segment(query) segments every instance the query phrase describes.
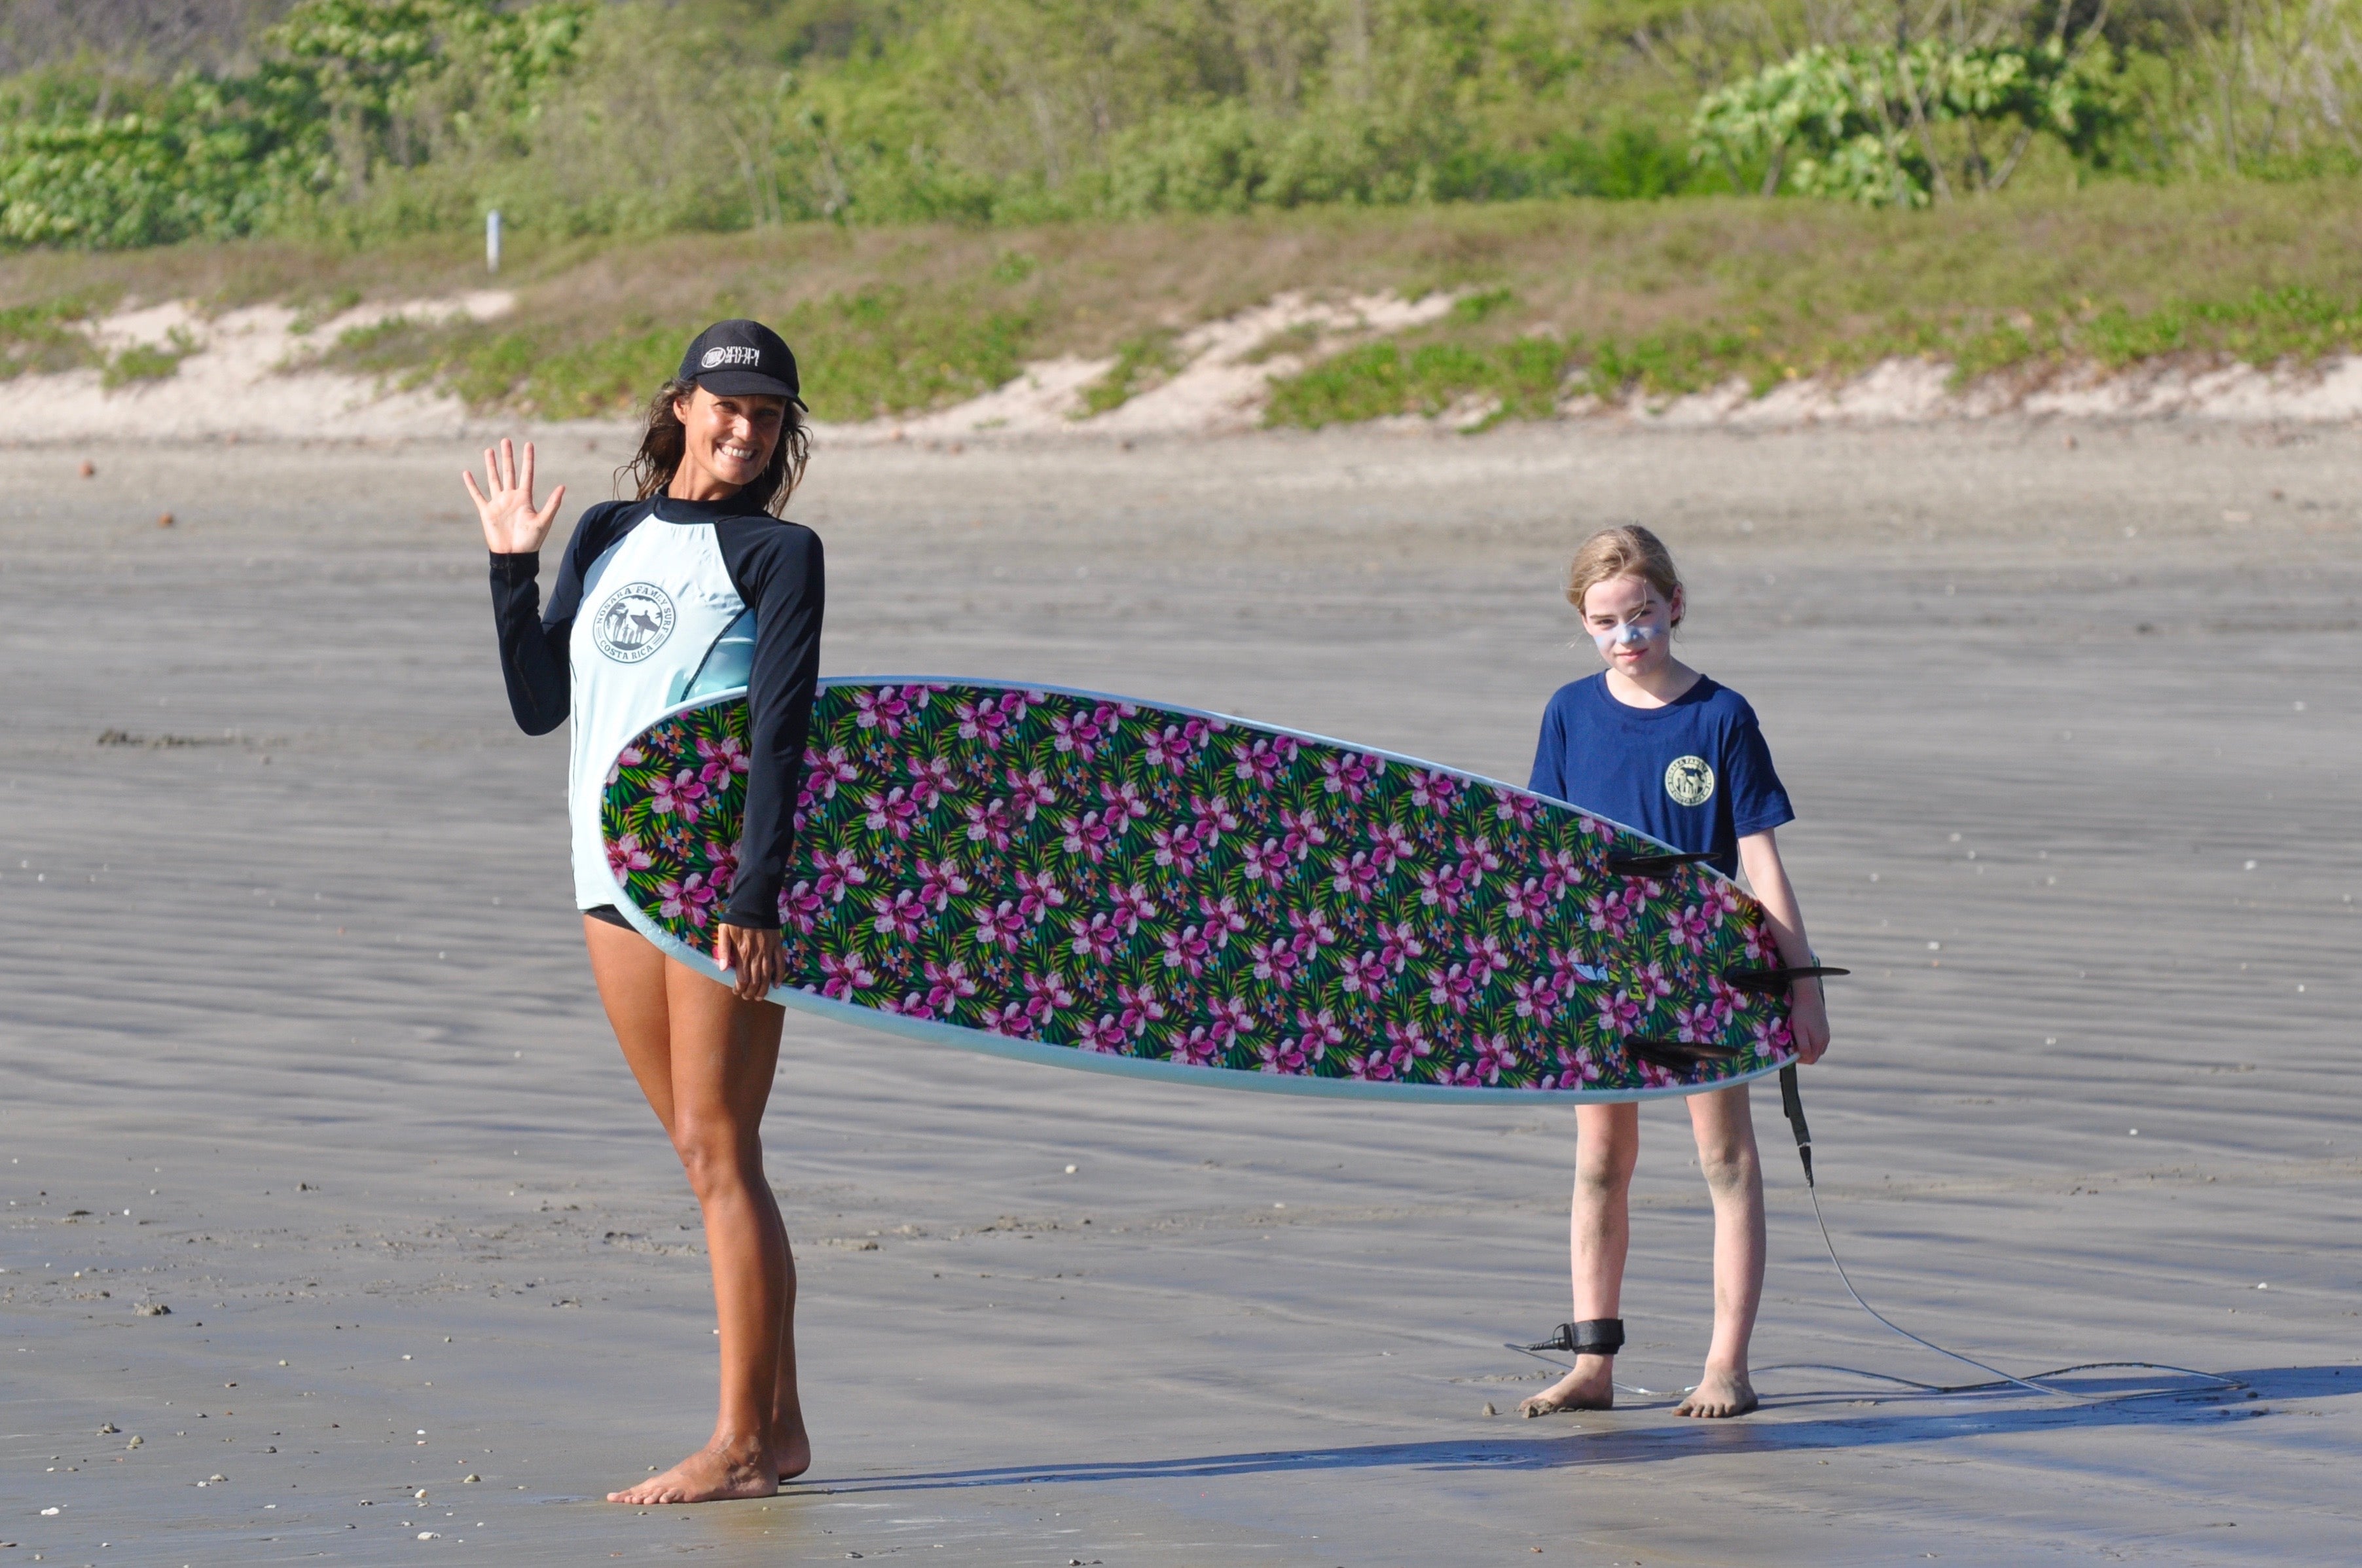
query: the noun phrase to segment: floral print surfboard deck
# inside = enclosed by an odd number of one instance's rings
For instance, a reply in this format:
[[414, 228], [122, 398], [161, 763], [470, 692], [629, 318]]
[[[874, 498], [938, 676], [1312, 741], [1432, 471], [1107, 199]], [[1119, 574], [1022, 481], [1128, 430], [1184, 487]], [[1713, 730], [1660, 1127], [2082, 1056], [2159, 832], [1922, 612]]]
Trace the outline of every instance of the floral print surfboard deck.
[[[773, 1000], [944, 1043], [1041, 1061], [1231, 1087], [1420, 1099], [1551, 1096], [1606, 1101], [1691, 1093], [1772, 1073], [1792, 1058], [1784, 993], [1760, 994], [1723, 977], [1779, 963], [1759, 906], [1724, 877], [1687, 865], [1644, 877], [1608, 870], [1609, 853], [1663, 853], [1663, 845], [1574, 808], [1462, 772], [1241, 720], [1057, 689], [974, 681], [856, 679], [824, 681], [817, 699], [780, 912], [789, 978]], [[602, 830], [627, 916], [663, 948], [710, 973], [715, 916], [731, 884], [746, 773], [746, 708], [737, 693], [683, 707], [641, 733], [619, 756], [603, 792]]]

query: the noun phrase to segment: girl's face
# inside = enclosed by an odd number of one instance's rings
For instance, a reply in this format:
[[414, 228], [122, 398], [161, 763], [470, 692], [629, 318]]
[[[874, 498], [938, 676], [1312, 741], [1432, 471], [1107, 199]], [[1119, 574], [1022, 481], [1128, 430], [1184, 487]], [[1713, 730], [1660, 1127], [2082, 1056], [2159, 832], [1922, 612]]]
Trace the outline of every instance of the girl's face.
[[676, 399], [673, 409], [684, 426], [685, 439], [682, 466], [703, 482], [699, 489], [716, 489], [726, 494], [753, 482], [768, 463], [781, 436], [787, 406], [783, 397], [756, 394], [718, 396], [700, 385], [690, 396]]
[[1637, 679], [1661, 668], [1672, 657], [1672, 633], [1682, 608], [1682, 591], [1678, 586], [1670, 601], [1643, 577], [1628, 575], [1595, 583], [1585, 593], [1583, 607], [1584, 624], [1610, 668]]

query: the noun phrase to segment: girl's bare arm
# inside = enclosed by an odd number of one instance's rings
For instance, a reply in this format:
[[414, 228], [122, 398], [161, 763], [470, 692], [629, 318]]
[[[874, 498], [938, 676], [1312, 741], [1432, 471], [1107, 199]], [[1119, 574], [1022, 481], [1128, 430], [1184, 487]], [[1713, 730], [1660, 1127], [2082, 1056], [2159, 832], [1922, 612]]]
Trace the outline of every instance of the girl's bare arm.
[[[1788, 967], [1805, 967], [1813, 964], [1812, 951], [1795, 896], [1782, 861], [1773, 829], [1741, 837], [1738, 846], [1741, 867], [1752, 893], [1764, 909], [1783, 960]], [[1801, 1060], [1807, 1065], [1817, 1061], [1828, 1048], [1830, 1034], [1821, 982], [1817, 977], [1795, 981], [1791, 988], [1791, 1026]]]

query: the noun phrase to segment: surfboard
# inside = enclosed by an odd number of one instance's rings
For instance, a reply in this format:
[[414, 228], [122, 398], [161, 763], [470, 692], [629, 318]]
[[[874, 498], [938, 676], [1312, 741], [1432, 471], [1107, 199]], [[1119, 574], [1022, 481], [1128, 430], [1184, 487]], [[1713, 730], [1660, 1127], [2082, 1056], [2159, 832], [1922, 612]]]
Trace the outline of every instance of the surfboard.
[[[1582, 809], [1462, 770], [1235, 717], [1065, 688], [961, 679], [880, 677], [824, 679], [812, 714], [792, 861], [778, 901], [788, 978], [771, 1000], [906, 1036], [1032, 1061], [1222, 1087], [1380, 1099], [1627, 1100], [1716, 1089], [1774, 1072], [1792, 1060], [1785, 977], [1760, 906], [1730, 879], [1661, 844]], [[670, 955], [712, 977], [713, 922], [732, 883], [747, 765], [744, 690], [692, 699], [642, 731], [618, 755], [603, 789], [602, 826], [625, 918]]]

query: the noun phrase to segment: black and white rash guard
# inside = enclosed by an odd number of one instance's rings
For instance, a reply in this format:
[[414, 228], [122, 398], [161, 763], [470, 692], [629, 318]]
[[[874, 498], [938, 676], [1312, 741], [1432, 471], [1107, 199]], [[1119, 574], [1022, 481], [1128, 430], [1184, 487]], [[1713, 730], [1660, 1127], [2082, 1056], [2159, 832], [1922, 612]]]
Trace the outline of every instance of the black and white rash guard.
[[822, 547], [813, 531], [730, 501], [697, 502], [662, 498], [595, 505], [581, 515], [544, 612], [538, 613], [537, 554], [491, 555], [491, 583], [506, 686], [516, 722], [527, 734], [545, 734], [570, 718], [569, 819], [578, 906], [587, 910], [617, 903], [624, 897], [604, 852], [600, 828], [601, 794], [618, 753], [636, 733], [689, 697], [746, 686], [750, 713], [748, 779], [736, 878], [721, 918], [741, 927], [775, 928], [816, 681], [824, 597]]

